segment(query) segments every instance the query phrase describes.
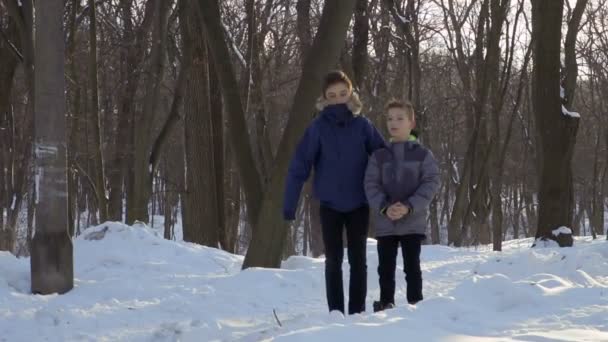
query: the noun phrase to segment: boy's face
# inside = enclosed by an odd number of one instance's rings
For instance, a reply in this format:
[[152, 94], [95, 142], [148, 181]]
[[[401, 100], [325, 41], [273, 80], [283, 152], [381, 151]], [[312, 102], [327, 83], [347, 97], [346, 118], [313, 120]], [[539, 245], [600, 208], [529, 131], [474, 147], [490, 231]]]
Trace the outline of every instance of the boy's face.
[[350, 98], [351, 92], [348, 87], [345, 83], [340, 82], [331, 85], [327, 89], [325, 93], [325, 97], [327, 101], [327, 103], [331, 105], [347, 103]]
[[387, 115], [387, 127], [390, 135], [394, 138], [407, 139], [409, 136], [413, 127], [413, 121], [409, 117], [404, 109], [400, 108], [389, 108]]

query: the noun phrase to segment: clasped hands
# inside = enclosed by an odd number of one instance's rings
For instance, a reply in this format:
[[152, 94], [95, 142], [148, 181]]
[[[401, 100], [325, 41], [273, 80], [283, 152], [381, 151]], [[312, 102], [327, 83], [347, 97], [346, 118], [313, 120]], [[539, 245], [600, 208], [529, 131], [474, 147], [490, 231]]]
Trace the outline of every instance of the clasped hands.
[[410, 213], [410, 208], [402, 203], [400, 202], [396, 202], [388, 207], [386, 211], [386, 216], [390, 219], [394, 221], [398, 220], [407, 215]]

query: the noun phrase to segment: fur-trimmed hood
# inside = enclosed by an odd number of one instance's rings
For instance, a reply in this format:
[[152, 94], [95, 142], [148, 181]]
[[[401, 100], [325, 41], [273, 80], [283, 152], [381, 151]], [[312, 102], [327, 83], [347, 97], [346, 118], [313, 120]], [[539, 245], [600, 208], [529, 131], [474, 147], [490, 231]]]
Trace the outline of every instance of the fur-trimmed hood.
[[[346, 104], [348, 108], [352, 113], [354, 115], [358, 115], [360, 114], [363, 107], [363, 105], [357, 93], [353, 92], [350, 99], [349, 100]], [[317, 99], [317, 101], [316, 106], [317, 110], [322, 111], [327, 105], [328, 107], [328, 101], [322, 96]]]

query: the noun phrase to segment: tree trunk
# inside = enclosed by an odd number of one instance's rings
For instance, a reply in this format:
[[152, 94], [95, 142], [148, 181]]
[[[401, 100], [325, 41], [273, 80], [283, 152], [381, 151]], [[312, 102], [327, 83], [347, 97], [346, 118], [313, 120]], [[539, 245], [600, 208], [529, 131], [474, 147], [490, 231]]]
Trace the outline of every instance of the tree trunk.
[[171, 1], [155, 1], [156, 10], [152, 38], [152, 45], [150, 49], [150, 67], [149, 76], [146, 80], [146, 86], [143, 112], [138, 113], [137, 125], [134, 129], [134, 147], [133, 168], [131, 178], [133, 189], [133, 197], [128, 201], [127, 216], [127, 223], [131, 224], [136, 221], [149, 222], [148, 205], [151, 193], [153, 175], [149, 162], [153, 124], [156, 116], [165, 66], [165, 55], [167, 36], [167, 27], [168, 17]]
[[[324, 248], [322, 238], [321, 226], [319, 214], [319, 209], [320, 203], [313, 195], [312, 182], [309, 181], [304, 185], [303, 194], [307, 199], [304, 215], [308, 216], [307, 225], [308, 232], [306, 236], [307, 240], [306, 244], [307, 248], [311, 253], [314, 258], [318, 257], [324, 253]], [[312, 31], [310, 25], [310, 20], [311, 0], [298, 0], [297, 5], [297, 33], [299, 41], [300, 58], [302, 66], [309, 53], [312, 43]]]
[[99, 87], [97, 74], [98, 70], [97, 55], [96, 9], [95, 0], [88, 0], [90, 25], [89, 30], [89, 42], [90, 46], [89, 57], [89, 78], [91, 94], [91, 118], [92, 136], [91, 140], [93, 143], [93, 169], [94, 189], [97, 201], [97, 206], [99, 210], [99, 216], [100, 222], [105, 222], [108, 218], [108, 200], [106, 196], [105, 177], [103, 154], [103, 143], [98, 91]]
[[[14, 20], [10, 20], [6, 29], [6, 36], [7, 40], [0, 40], [0, 74], [0, 251], [13, 252], [16, 234], [15, 226], [11, 221], [12, 216], [16, 220], [20, 207], [21, 200], [17, 203], [18, 197], [22, 197], [21, 189], [15, 189], [13, 185], [14, 173], [15, 169], [13, 164], [16, 160], [14, 152], [15, 151], [14, 122], [14, 113], [10, 101], [13, 85], [13, 80], [19, 60], [8, 43], [8, 39], [14, 41], [18, 41], [18, 33]], [[7, 219], [5, 223], [4, 219], [5, 212]], [[0, 29], [5, 30], [3, 26]]]
[[369, 24], [368, 9], [368, 0], [356, 0], [353, 30], [353, 47], [352, 60], [354, 83], [357, 89], [361, 90], [366, 80], [368, 57]]
[[431, 202], [430, 207], [430, 212], [431, 234], [431, 244], [439, 244], [441, 243], [440, 234], [440, 226], [438, 218], [438, 199], [436, 198]]
[[36, 229], [32, 244], [31, 261], [31, 292], [41, 294], [64, 293], [73, 288], [73, 255], [72, 244], [68, 231], [67, 189], [66, 170], [66, 138], [64, 58], [63, 9], [65, 3], [61, 0], [48, 0], [37, 3], [36, 19], [35, 94], [35, 138], [37, 208], [35, 216]]
[[132, 15], [132, 8], [133, 0], [120, 0], [119, 5], [121, 19], [124, 25], [123, 41], [125, 46], [120, 51], [121, 60], [120, 75], [122, 95], [119, 101], [119, 108], [117, 130], [115, 137], [115, 149], [108, 177], [110, 191], [109, 200], [109, 218], [116, 221], [123, 221], [123, 200], [126, 196], [127, 203], [131, 203], [133, 195], [132, 178], [130, 174], [133, 147], [132, 140], [132, 134], [134, 123], [134, 99], [138, 88], [138, 84], [141, 73], [137, 70], [145, 52], [144, 43], [154, 17], [154, 1], [147, 1], [143, 21], [136, 33], [133, 28]]
[[[226, 210], [227, 203], [226, 196], [229, 191], [225, 184], [225, 175], [227, 174], [224, 138], [224, 124], [223, 107], [220, 87], [216, 72], [213, 68], [213, 64], [212, 57], [208, 55], [207, 65], [209, 81], [210, 116], [212, 131], [213, 161], [215, 172], [215, 177], [214, 184], [216, 188], [215, 192], [217, 196], [216, 202], [217, 206], [218, 224], [220, 244], [222, 249], [236, 254], [236, 241], [238, 233], [238, 228], [239, 218], [237, 209], [237, 217], [236, 224], [229, 228], [227, 223]], [[240, 187], [237, 186], [237, 195], [240, 191]]]
[[224, 212], [225, 214], [224, 235], [222, 239], [223, 249], [232, 253], [238, 253], [239, 223], [240, 225], [240, 215], [241, 201], [240, 197], [241, 189], [238, 173], [234, 168], [235, 163], [232, 159], [229, 146], [226, 147], [226, 161], [228, 166], [226, 169], [226, 174], [224, 182], [226, 191]]
[[318, 87], [324, 74], [331, 69], [340, 56], [341, 44], [345, 37], [356, 0], [347, 0], [339, 2], [326, 2], [318, 30], [310, 50], [318, 53], [307, 58], [303, 66], [302, 75], [290, 112], [289, 118], [275, 159], [270, 181], [263, 198], [262, 208], [253, 233], [253, 238], [246, 255], [243, 267], [279, 267], [281, 261], [282, 243], [285, 238], [286, 228], [285, 222], [276, 214], [281, 212], [286, 170], [292, 153], [299, 138], [303, 133], [308, 122], [308, 115], [319, 91]]
[[[261, 58], [268, 29], [267, 23], [273, 1], [271, 0], [266, 1], [264, 12], [260, 15], [256, 15], [254, 0], [247, 0], [245, 8], [248, 31], [248, 40], [246, 56], [247, 66], [243, 71], [241, 78], [242, 87], [244, 91], [245, 112], [251, 126], [255, 127], [254, 134], [251, 135], [255, 156], [256, 165], [259, 171], [263, 185], [267, 182], [273, 156], [267, 128], [264, 92], [262, 86], [262, 81]], [[261, 28], [258, 32], [258, 21], [261, 22]]]
[[298, 0], [296, 5], [297, 15], [297, 19], [296, 23], [297, 27], [297, 34], [299, 41], [300, 57], [302, 62], [304, 61], [310, 51], [310, 47], [312, 43], [312, 32], [310, 24], [310, 18], [311, 0]]
[[185, 202], [187, 215], [184, 224], [184, 240], [208, 246], [217, 248], [220, 242], [219, 229], [220, 216], [216, 183], [216, 175], [213, 136], [214, 131], [211, 116], [209, 93], [209, 76], [207, 50], [202, 28], [196, 16], [196, 3], [192, 0], [180, 0], [180, 18], [184, 49], [184, 57], [193, 61], [186, 87], [185, 116], [186, 186]]
[[208, 42], [209, 51], [213, 59], [222, 92], [222, 96], [228, 117], [228, 124], [231, 147], [235, 156], [242, 185], [244, 189], [249, 222], [256, 222], [258, 217], [262, 199], [263, 186], [253, 155], [249, 142], [250, 141], [245, 119], [244, 111], [239, 93], [239, 89], [233, 66], [230, 62], [230, 55], [222, 24], [218, 0], [198, 0], [201, 15]]
[[[10, 193], [6, 201], [10, 201], [10, 207], [7, 213], [7, 230], [14, 231], [24, 195], [27, 191], [27, 182], [33, 172], [32, 163], [32, 146], [34, 130], [34, 107], [35, 103], [34, 84], [33, 5], [32, 0], [23, 0], [18, 7], [16, 1], [5, 1], [11, 20], [11, 25], [14, 23], [19, 39], [15, 39], [14, 48], [20, 49], [22, 63], [25, 73], [25, 82], [27, 93], [27, 103], [25, 109], [25, 115], [20, 130], [16, 130], [15, 118], [13, 110], [7, 112], [7, 119], [13, 131], [10, 135], [11, 144], [6, 147], [12, 148], [9, 173], [10, 179]], [[8, 37], [16, 38], [13, 26], [8, 28]], [[13, 239], [13, 232], [9, 232], [9, 240]], [[17, 136], [20, 136], [19, 144], [17, 144]], [[10, 65], [6, 70], [10, 73]]]
[[573, 245], [572, 234], [564, 234], [554, 235], [553, 231], [561, 226], [572, 227], [573, 213], [573, 190], [572, 159], [579, 119], [562, 113], [562, 106], [560, 98], [560, 55], [563, 0], [533, 0], [532, 12], [534, 57], [533, 100], [539, 146], [539, 212], [536, 240], [556, 240], [561, 247]]

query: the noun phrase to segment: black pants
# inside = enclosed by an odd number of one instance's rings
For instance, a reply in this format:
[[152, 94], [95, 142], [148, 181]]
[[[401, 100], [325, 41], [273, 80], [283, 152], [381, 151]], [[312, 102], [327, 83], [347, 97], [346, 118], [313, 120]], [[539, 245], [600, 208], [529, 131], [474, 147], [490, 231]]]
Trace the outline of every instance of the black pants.
[[344, 313], [344, 296], [342, 266], [344, 253], [343, 234], [344, 227], [346, 228], [348, 259], [350, 266], [349, 299], [348, 312], [352, 314], [365, 312], [365, 303], [367, 287], [366, 242], [367, 238], [369, 221], [369, 207], [365, 206], [346, 213], [339, 212], [322, 205], [320, 209], [320, 214], [326, 258], [325, 267], [326, 292], [329, 311], [338, 310]]
[[384, 304], [395, 303], [395, 275], [397, 256], [399, 244], [401, 244], [404, 263], [405, 278], [407, 283], [407, 297], [408, 303], [413, 304], [423, 299], [422, 290], [422, 278], [420, 262], [421, 243], [425, 235], [417, 235], [390, 236], [377, 237], [378, 242], [377, 247], [378, 251], [379, 263], [378, 269], [380, 289], [380, 301]]

